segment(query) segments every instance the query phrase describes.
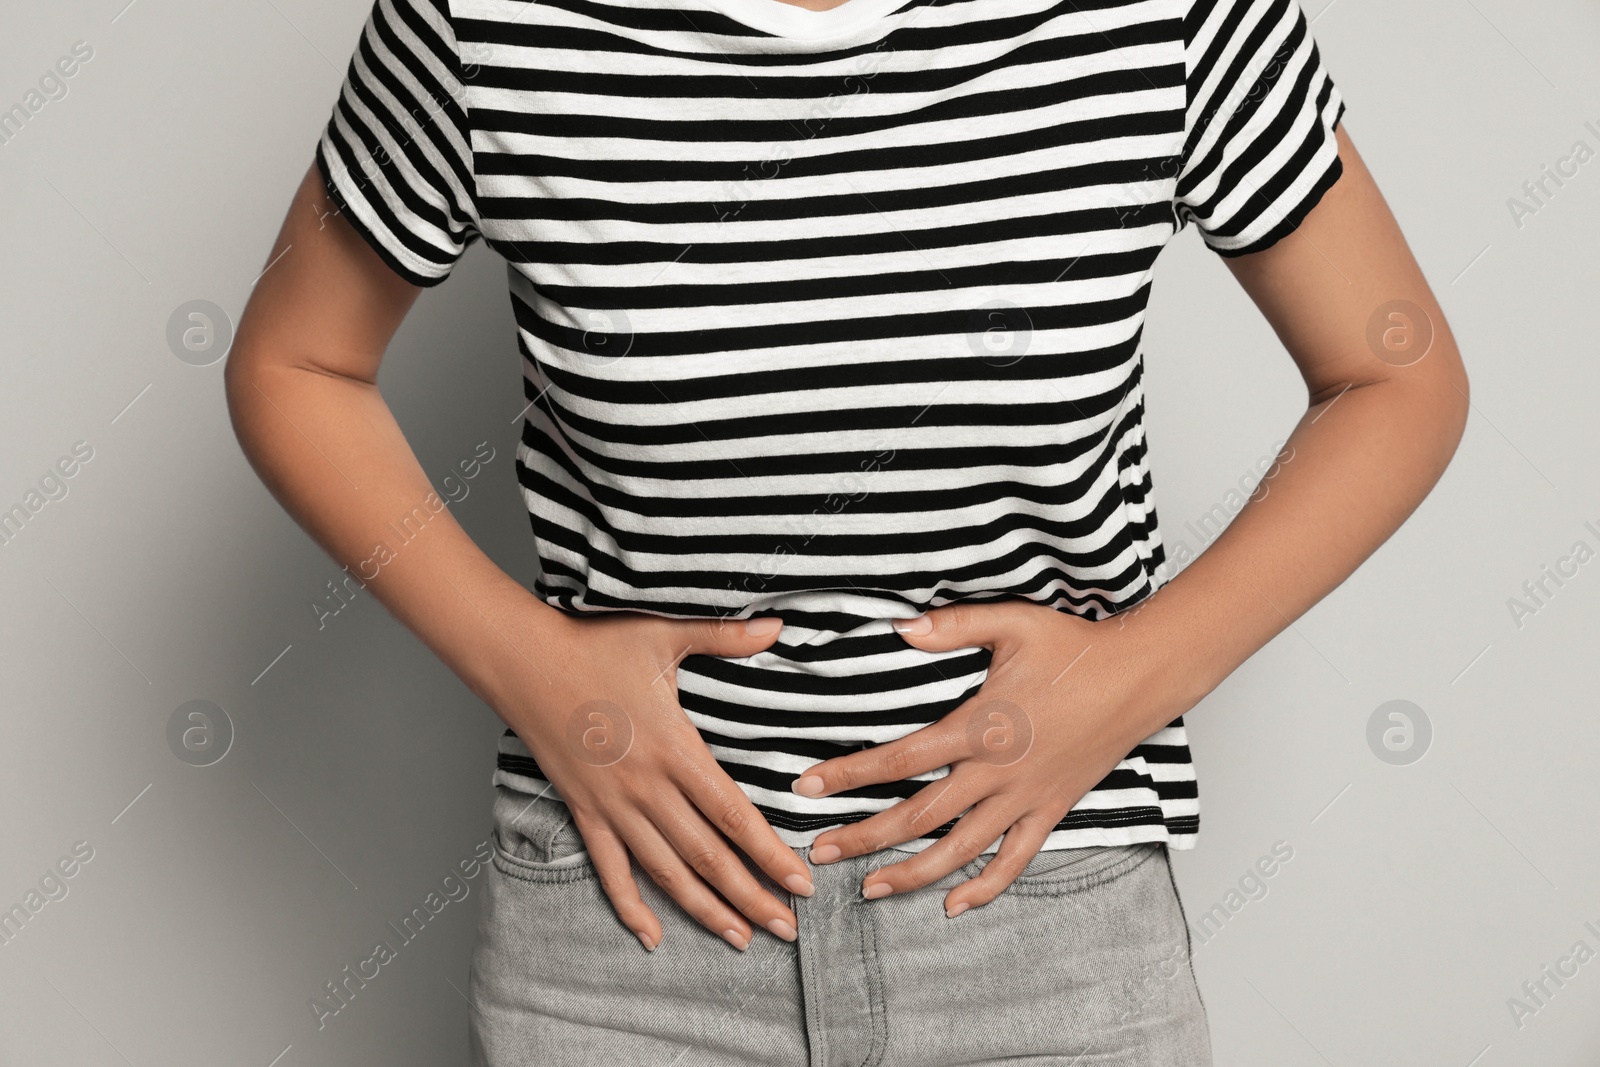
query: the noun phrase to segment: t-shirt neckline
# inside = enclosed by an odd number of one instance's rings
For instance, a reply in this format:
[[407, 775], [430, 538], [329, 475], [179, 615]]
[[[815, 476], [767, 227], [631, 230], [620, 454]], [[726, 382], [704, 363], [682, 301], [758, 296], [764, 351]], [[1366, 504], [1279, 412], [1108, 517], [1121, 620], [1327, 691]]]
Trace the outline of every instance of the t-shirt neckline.
[[741, 24], [781, 37], [804, 40], [833, 38], [857, 31], [903, 6], [908, 0], [847, 0], [831, 9], [816, 11], [782, 0], [701, 0], [705, 4]]

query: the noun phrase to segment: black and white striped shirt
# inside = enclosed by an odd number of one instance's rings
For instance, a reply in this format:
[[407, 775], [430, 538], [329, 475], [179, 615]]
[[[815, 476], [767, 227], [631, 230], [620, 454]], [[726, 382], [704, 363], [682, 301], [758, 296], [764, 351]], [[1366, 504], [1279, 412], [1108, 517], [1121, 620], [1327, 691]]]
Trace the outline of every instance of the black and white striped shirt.
[[[821, 13], [769, 0], [376, 0], [316, 156], [339, 209], [397, 273], [422, 286], [439, 283], [479, 237], [506, 259], [529, 405], [516, 465], [543, 569], [535, 593], [566, 612], [635, 611], [674, 617], [781, 615], [780, 643], [748, 660], [690, 655], [679, 668], [680, 702], [719, 761], [791, 846], [892, 805], [938, 774], [820, 799], [794, 795], [789, 782], [814, 761], [905, 735], [950, 713], [980, 689], [991, 655], [983, 648], [931, 655], [906, 645], [888, 622], [957, 601], [1024, 598], [1098, 621], [1143, 599], [1170, 577], [1157, 526], [1143, 430], [1141, 331], [1157, 254], [1192, 219], [1206, 244], [1224, 257], [1262, 250], [1294, 229], [1341, 173], [1333, 131], [1345, 107], [1295, 0], [855, 0]], [[1159, 840], [1189, 848], [1199, 827], [1196, 782], [1181, 718], [1139, 745], [1057, 825], [1046, 849]], [[493, 782], [536, 791], [547, 786], [524, 743], [506, 731]]]

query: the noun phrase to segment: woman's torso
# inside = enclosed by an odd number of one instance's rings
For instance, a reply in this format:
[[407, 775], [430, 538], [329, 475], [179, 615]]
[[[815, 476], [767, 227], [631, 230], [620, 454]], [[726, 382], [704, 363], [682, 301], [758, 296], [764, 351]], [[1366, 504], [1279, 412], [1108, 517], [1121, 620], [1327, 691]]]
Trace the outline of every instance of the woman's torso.
[[[567, 612], [642, 611], [677, 617], [781, 615], [786, 629], [774, 648], [743, 661], [691, 655], [678, 671], [680, 702], [720, 761], [790, 844], [884, 807], [920, 787], [917, 781], [818, 800], [793, 795], [788, 782], [818, 759], [901, 736], [954, 710], [982, 684], [990, 656], [983, 648], [933, 655], [906, 646], [888, 623], [953, 601], [1019, 597], [1097, 620], [1139, 601], [1160, 585], [1163, 559], [1145, 456], [1140, 340], [1155, 259], [1178, 227], [1171, 196], [1185, 124], [1183, 3], [1085, 5], [1055, 0], [856, 0], [820, 14], [770, 1], [453, 3], [483, 239], [506, 259], [525, 375], [527, 410], [516, 465], [543, 569], [536, 592]], [[1185, 838], [1197, 830], [1194, 779], [1181, 720], [1142, 744], [1056, 829], [1046, 848]], [[507, 731], [495, 781], [533, 789], [544, 784], [526, 746]]]

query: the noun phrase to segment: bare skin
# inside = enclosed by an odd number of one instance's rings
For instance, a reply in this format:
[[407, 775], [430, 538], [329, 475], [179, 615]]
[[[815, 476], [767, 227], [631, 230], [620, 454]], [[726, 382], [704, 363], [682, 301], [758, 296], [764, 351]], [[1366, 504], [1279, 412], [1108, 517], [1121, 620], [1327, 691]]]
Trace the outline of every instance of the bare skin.
[[[809, 771], [826, 793], [952, 766], [951, 774], [872, 818], [818, 836], [811, 861], [866, 854], [966, 814], [939, 844], [868, 874], [864, 886], [905, 893], [953, 872], [1002, 837], [1001, 850], [979, 876], [953, 888], [944, 899], [950, 914], [994, 899], [1036, 853], [1050, 827], [1139, 742], [1194, 706], [1246, 659], [1341, 583], [1401, 525], [1437, 482], [1460, 440], [1467, 413], [1467, 379], [1445, 319], [1378, 190], [1341, 126], [1338, 139], [1345, 173], [1294, 234], [1264, 252], [1224, 261], [1276, 331], [1307, 382], [1308, 408], [1271, 480], [1196, 562], [1112, 626], [1023, 602], [936, 609], [927, 634], [905, 633], [908, 643], [929, 650], [987, 645], [997, 653], [982, 692], [943, 720], [895, 742], [819, 764]], [[630, 857], [694, 919], [742, 950], [758, 926], [793, 941], [796, 915], [752, 876], [740, 852], [779, 884], [809, 896], [809, 867], [777, 835], [712, 756], [677, 702], [675, 666], [689, 653], [744, 657], [772, 645], [778, 631], [750, 633], [743, 623], [683, 622], [624, 612], [576, 620], [544, 604], [483, 554], [445, 509], [390, 561], [369, 563], [390, 522], [428, 501], [432, 487], [375, 384], [384, 350], [420, 291], [391, 271], [329, 203], [314, 166], [305, 176], [239, 325], [226, 373], [228, 403], [242, 448], [273, 495], [326, 551], [359, 572], [370, 590], [518, 734], [569, 805], [612, 907], [649, 949], [662, 942], [663, 924], [640, 896]], [[1431, 319], [1436, 333], [1426, 357], [1406, 367], [1379, 360], [1368, 346], [1367, 323], [1380, 304], [1409, 299]], [[593, 700], [625, 708], [634, 735], [625, 760], [609, 764], [568, 740], [571, 724]], [[997, 699], [1020, 711], [1031, 727], [1032, 743], [1020, 759], [1002, 764], [967, 725]]]

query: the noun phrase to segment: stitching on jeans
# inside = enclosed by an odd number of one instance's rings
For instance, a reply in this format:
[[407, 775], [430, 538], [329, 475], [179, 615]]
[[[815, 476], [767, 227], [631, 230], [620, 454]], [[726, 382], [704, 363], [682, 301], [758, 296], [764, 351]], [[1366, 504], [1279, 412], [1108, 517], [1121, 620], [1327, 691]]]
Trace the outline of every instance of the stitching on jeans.
[[[508, 791], [497, 804], [495, 831], [491, 839], [493, 866], [507, 876], [524, 882], [565, 883], [599, 878], [591, 856], [572, 863], [534, 858], [517, 854], [523, 848], [514, 844], [515, 838], [521, 837], [537, 855], [552, 856], [555, 839], [571, 819], [570, 814], [557, 809], [532, 806], [520, 811], [511, 811], [505, 806], [515, 802], [514, 795]], [[526, 828], [517, 824], [525, 820]]]
[[[812, 928], [812, 909], [816, 906], [816, 897], [794, 902], [799, 927], [796, 948], [799, 958], [799, 971], [800, 991], [807, 1021], [805, 1035], [807, 1046], [808, 1067], [825, 1067], [827, 1040], [821, 1009], [821, 998], [812, 994], [820, 985]], [[826, 883], [819, 880], [819, 887], [825, 887]]]
[[1137, 843], [1132, 845], [1108, 847], [1108, 855], [1113, 851], [1124, 851], [1124, 854], [1088, 871], [1052, 878], [1049, 873], [1040, 875], [1035, 879], [1021, 877], [1009, 884], [996, 899], [1003, 899], [1006, 895], [1027, 896], [1067, 896], [1101, 887], [1132, 872], [1157, 855], [1159, 850], [1149, 846], [1156, 843]]
[[[1059, 852], [1040, 852], [1033, 857], [1019, 874], [1018, 880], [1038, 883], [1072, 880], [1089, 880], [1126, 856], [1134, 846], [1126, 845], [1113, 845], [1091, 850], [1086, 854], [1062, 858]], [[1041, 859], [1056, 859], [1056, 864], [1036, 871], [1032, 869]]]
[[1176, 883], [1170, 860], [1170, 853], [1167, 857], [1167, 870], [1174, 897], [1179, 906], [1180, 918], [1183, 923], [1186, 941], [1186, 954], [1192, 960], [1192, 939], [1184, 905]]
[[1173, 895], [1178, 904], [1180, 919], [1184, 926], [1186, 953], [1185, 962], [1190, 972], [1192, 985], [1202, 1010], [1202, 1015], [1208, 1017], [1203, 998], [1193, 966], [1191, 929], [1187, 921], [1186, 910], [1179, 892], [1170, 860], [1170, 850], [1163, 842], [1163, 849]]
[[887, 1040], [887, 1007], [877, 949], [876, 926], [870, 908], [857, 908], [856, 913], [860, 918], [861, 951], [870, 1021], [869, 1049], [859, 1067], [877, 1067], [886, 1052]]
[[[501, 873], [524, 882], [566, 883], [599, 876], [591, 856], [569, 863], [570, 856], [552, 860], [559, 839], [570, 826], [580, 851], [586, 848], [569, 809], [564, 802], [543, 795], [531, 796], [498, 784], [493, 805], [494, 825], [492, 863]], [[518, 854], [532, 850], [533, 856]]]
[[507, 852], [496, 838], [493, 842], [492, 862], [496, 869], [509, 877], [528, 882], [564, 883], [597, 878], [599, 874], [590, 859], [560, 866], [542, 866]]

